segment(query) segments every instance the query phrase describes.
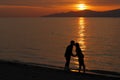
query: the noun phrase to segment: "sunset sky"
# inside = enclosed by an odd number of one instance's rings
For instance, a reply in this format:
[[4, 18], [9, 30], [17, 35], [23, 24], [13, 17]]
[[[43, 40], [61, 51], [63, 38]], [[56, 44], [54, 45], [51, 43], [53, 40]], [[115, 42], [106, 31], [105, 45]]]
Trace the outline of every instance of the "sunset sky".
[[87, 9], [89, 9], [99, 11], [103, 11], [107, 10], [116, 9], [120, 8], [120, 0], [0, 0], [0, 16], [38, 16], [54, 13], [62, 12], [71, 11], [75, 11], [80, 10], [78, 6], [80, 4], [85, 4]]

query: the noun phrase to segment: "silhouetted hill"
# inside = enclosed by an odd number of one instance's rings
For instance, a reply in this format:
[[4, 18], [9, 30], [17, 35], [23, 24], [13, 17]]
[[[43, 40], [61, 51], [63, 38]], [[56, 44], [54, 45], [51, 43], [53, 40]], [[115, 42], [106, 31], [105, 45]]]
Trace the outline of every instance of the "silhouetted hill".
[[114, 9], [116, 10], [102, 11], [103, 12], [98, 11], [100, 12], [96, 11], [89, 10], [79, 11], [72, 11], [64, 13], [57, 13], [44, 16], [42, 17], [120, 17], [120, 9]]

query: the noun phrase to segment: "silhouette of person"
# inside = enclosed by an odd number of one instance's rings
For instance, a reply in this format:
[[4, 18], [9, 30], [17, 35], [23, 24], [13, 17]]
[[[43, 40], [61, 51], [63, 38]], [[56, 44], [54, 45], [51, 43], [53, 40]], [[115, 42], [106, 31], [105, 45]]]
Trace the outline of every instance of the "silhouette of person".
[[77, 43], [75, 44], [76, 48], [76, 56], [78, 56], [79, 68], [79, 73], [81, 71], [81, 67], [83, 67], [83, 71], [85, 74], [85, 67], [84, 60], [84, 56], [80, 47], [79, 43]]
[[65, 57], [66, 61], [65, 65], [64, 70], [69, 71], [70, 70], [69, 67], [71, 56], [74, 56], [72, 52], [73, 50], [73, 45], [75, 45], [75, 42], [73, 40], [69, 43], [71, 44], [67, 46], [64, 57]]

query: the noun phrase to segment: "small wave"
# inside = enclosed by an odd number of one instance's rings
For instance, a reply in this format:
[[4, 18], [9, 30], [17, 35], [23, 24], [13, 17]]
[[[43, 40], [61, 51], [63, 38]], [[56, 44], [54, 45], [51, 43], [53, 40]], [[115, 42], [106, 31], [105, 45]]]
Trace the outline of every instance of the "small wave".
[[27, 48], [25, 49], [32, 50], [39, 50], [41, 49], [33, 48]]

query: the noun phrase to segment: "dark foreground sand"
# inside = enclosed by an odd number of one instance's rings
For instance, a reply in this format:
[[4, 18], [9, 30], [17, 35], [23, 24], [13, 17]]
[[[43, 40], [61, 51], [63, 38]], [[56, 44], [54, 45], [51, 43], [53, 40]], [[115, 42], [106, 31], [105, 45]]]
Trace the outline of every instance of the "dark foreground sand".
[[[17, 62], [13, 62], [0, 60], [0, 80], [120, 80], [119, 73], [117, 74], [116, 72], [116, 74], [118, 77], [109, 76], [109, 77], [105, 75], [101, 75], [88, 73], [84, 74], [83, 73], [71, 72], [66, 72], [62, 70], [58, 69], [43, 67], [30, 64], [21, 63]], [[114, 74], [113, 72], [112, 74]]]

